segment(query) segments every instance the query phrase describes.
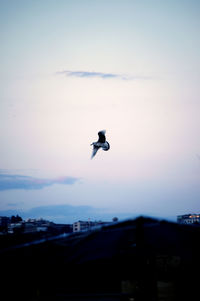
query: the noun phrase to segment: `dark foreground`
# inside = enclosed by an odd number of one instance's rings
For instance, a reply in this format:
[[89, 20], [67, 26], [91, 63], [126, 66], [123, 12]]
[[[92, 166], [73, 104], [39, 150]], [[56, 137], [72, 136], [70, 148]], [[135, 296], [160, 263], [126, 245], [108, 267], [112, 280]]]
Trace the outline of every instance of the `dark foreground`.
[[56, 238], [48, 241], [42, 241], [35, 244], [4, 249], [1, 245], [0, 255], [1, 279], [0, 300], [52, 300], [61, 301], [65, 300], [82, 301], [94, 301], [98, 300], [107, 301], [125, 300], [136, 301], [140, 300], [149, 301], [172, 301], [185, 300], [189, 301], [198, 300], [200, 291], [199, 271], [200, 267], [200, 227], [180, 225], [168, 222], [144, 218], [126, 221], [103, 227], [93, 231]]

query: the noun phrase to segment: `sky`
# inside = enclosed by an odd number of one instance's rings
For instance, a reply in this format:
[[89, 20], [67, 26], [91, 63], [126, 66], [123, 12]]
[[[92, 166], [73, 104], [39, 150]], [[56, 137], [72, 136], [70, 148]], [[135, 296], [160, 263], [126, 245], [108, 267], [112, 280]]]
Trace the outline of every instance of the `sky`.
[[[144, 215], [175, 220], [177, 215], [200, 212], [200, 101], [199, 97], [200, 61], [200, 2], [195, 0], [61, 0], [12, 0], [8, 1], [0, 0], [0, 146], [0, 215], [19, 213], [24, 217], [45, 217], [57, 222], [73, 222], [79, 219], [108, 219], [115, 216], [126, 218]], [[98, 131], [104, 130], [111, 149], [106, 152], [100, 150], [91, 161], [92, 148], [90, 144], [98, 139]]]

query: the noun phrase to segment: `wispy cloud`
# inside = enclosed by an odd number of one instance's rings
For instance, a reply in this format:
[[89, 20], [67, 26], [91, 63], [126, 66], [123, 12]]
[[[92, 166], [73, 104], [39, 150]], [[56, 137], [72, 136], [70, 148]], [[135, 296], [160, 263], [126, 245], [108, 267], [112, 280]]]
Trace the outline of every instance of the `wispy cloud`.
[[66, 75], [67, 76], [75, 77], [88, 78], [92, 78], [96, 77], [104, 79], [113, 78], [117, 78], [122, 76], [117, 74], [111, 73], [94, 72], [82, 71], [70, 71], [66, 70], [61, 72], [59, 72]]
[[66, 70], [58, 72], [55, 74], [62, 74], [68, 77], [88, 78], [93, 78], [110, 79], [115, 79], [128, 80], [145, 79], [149, 79], [149, 77], [145, 76], [133, 76], [121, 74], [113, 73], [94, 72], [86, 71], [75, 71]]
[[17, 189], [31, 190], [32, 189], [42, 189], [45, 187], [50, 186], [54, 184], [60, 184], [69, 185], [73, 184], [79, 180], [78, 178], [70, 177], [61, 177], [50, 179], [44, 179], [27, 176], [18, 175], [16, 174], [12, 175], [8, 174], [0, 174], [0, 191], [6, 190]]

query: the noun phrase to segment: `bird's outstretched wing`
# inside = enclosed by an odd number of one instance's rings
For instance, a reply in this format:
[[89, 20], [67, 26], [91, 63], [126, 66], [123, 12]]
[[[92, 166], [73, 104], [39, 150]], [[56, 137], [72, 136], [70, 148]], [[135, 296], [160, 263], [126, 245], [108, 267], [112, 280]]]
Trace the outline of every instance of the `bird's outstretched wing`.
[[95, 156], [97, 152], [100, 147], [93, 145], [93, 149], [91, 159]]
[[106, 131], [104, 130], [100, 131], [98, 133], [99, 138], [98, 142], [103, 143], [105, 143], [106, 139], [105, 135]]

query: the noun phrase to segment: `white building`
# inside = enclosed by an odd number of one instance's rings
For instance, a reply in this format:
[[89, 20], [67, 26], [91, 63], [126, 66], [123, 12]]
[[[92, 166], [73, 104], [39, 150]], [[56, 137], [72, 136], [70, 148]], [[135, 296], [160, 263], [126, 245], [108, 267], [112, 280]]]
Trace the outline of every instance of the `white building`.
[[181, 224], [200, 224], [200, 214], [188, 214], [186, 215], [181, 215], [177, 216], [177, 222]]
[[87, 231], [93, 228], [98, 226], [102, 226], [106, 224], [109, 224], [109, 222], [95, 221], [94, 222], [89, 220], [90, 221], [79, 221], [81, 220], [78, 221], [74, 223], [73, 224], [73, 232]]
[[73, 232], [76, 232], [85, 231], [89, 230], [91, 226], [91, 222], [89, 221], [78, 221], [74, 223], [73, 224]]

